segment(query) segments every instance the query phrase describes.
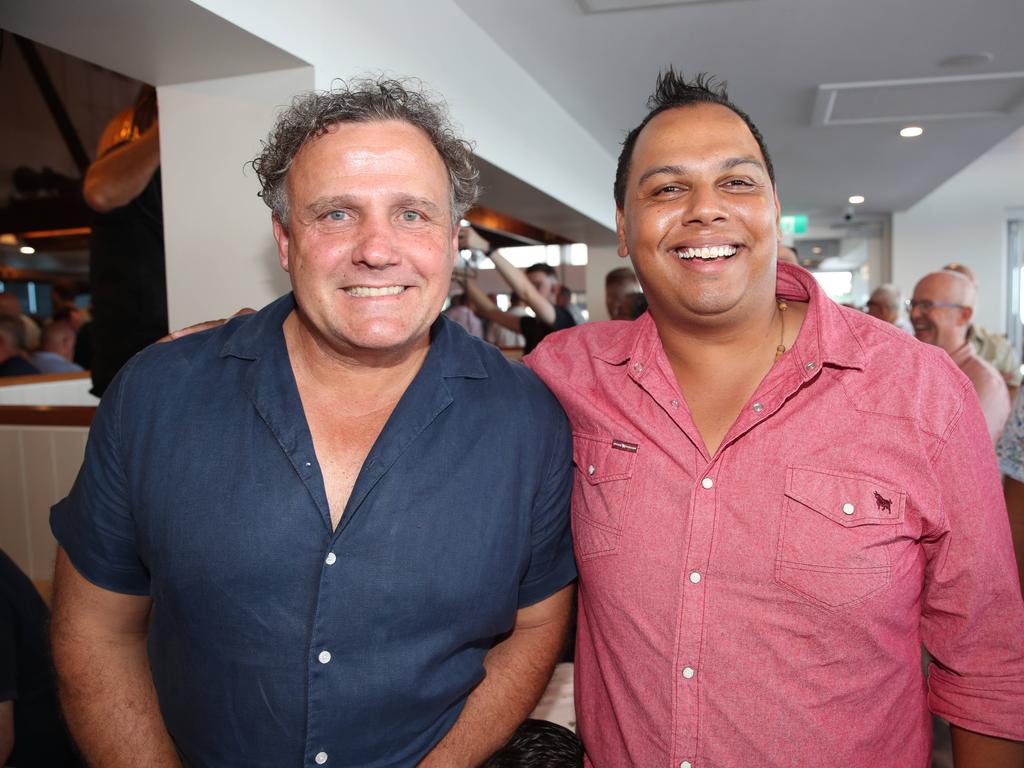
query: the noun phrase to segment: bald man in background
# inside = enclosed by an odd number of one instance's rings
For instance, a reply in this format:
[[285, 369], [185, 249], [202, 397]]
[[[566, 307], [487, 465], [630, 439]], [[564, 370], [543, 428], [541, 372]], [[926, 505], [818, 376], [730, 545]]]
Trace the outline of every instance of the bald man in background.
[[943, 348], [972, 383], [979, 399], [989, 432], [993, 439], [997, 439], [1010, 413], [1010, 398], [1003, 378], [993, 366], [978, 357], [968, 339], [968, 331], [975, 306], [976, 294], [974, 283], [962, 274], [947, 270], [926, 275], [916, 284], [910, 306], [910, 317], [916, 339]]
[[[973, 322], [968, 329], [967, 339], [972, 345], [976, 354], [995, 368], [1006, 382], [1009, 389], [1011, 402], [1015, 399], [1022, 380], [1020, 356], [1010, 343], [1005, 335], [995, 333]], [[954, 262], [944, 266], [943, 269], [964, 275], [977, 289], [977, 281], [972, 270], [965, 265]]]

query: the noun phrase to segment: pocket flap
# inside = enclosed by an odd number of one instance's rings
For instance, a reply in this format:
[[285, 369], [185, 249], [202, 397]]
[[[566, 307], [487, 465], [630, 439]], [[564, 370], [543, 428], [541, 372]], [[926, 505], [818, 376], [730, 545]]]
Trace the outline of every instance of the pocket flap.
[[786, 487], [786, 496], [812, 509], [845, 527], [854, 527], [863, 525], [898, 524], [903, 522], [904, 516], [905, 492], [879, 483], [869, 478], [800, 467], [791, 467], [787, 470]]
[[573, 434], [573, 460], [583, 477], [592, 485], [614, 480], [628, 479], [632, 474], [638, 448], [636, 443], [623, 439]]

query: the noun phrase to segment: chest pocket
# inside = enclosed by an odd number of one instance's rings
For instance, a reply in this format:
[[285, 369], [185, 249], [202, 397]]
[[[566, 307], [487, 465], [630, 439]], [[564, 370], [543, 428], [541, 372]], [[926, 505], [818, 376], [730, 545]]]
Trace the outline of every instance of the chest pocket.
[[857, 604], [887, 587], [891, 577], [890, 546], [898, 536], [904, 519], [905, 493], [865, 477], [791, 466], [787, 471], [786, 487], [775, 572], [777, 582], [823, 608], [836, 609]]
[[637, 444], [609, 437], [573, 434], [573, 458], [575, 473], [572, 497], [572, 524], [575, 555], [579, 560], [614, 552], [617, 547], [626, 516], [629, 489], [639, 448]]

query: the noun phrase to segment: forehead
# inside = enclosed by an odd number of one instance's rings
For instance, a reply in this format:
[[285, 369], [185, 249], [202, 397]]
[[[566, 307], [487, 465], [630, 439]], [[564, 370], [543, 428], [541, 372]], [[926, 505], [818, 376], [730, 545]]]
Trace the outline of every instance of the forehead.
[[425, 187], [443, 187], [447, 191], [448, 177], [443, 160], [425, 132], [416, 126], [402, 121], [341, 122], [332, 126], [323, 134], [307, 141], [296, 154], [288, 173], [289, 186], [320, 185], [335, 183], [391, 180], [418, 184]]
[[717, 104], [698, 104], [666, 110], [654, 117], [640, 133], [633, 151], [632, 170], [638, 175], [651, 165], [678, 165], [685, 161], [688, 166], [699, 161], [751, 155], [764, 164], [764, 158], [757, 142], [746, 123], [732, 110]]
[[922, 279], [915, 287], [914, 293], [917, 298], [925, 297], [933, 299], [946, 300], [960, 293], [960, 286], [953, 276], [941, 275], [931, 275]]

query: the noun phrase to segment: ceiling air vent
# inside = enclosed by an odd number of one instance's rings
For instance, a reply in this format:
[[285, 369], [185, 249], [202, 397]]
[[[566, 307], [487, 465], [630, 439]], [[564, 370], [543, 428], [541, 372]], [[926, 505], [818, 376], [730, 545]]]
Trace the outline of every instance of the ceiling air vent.
[[829, 84], [819, 85], [813, 115], [813, 124], [824, 126], [974, 118], [1004, 117], [1024, 110], [1024, 71], [969, 75]]
[[731, 2], [736, 0], [576, 0], [584, 14], [591, 14], [637, 10], [662, 7], [701, 4], [721, 2]]

